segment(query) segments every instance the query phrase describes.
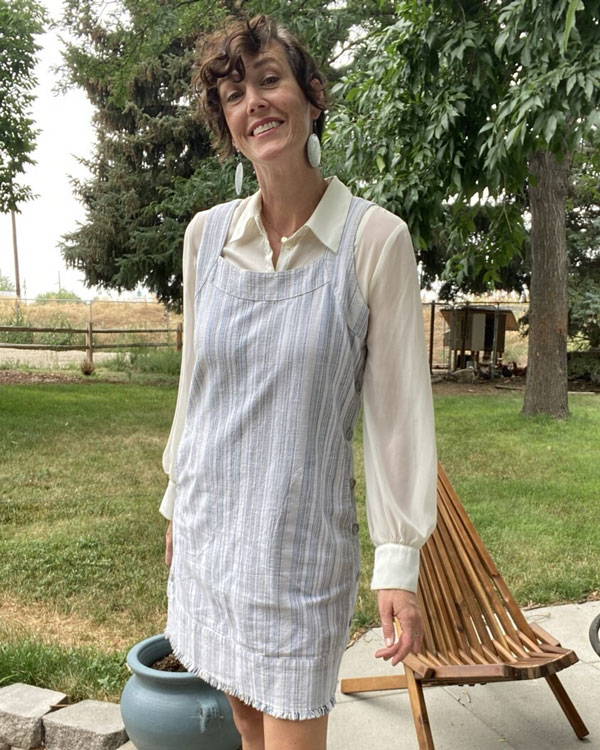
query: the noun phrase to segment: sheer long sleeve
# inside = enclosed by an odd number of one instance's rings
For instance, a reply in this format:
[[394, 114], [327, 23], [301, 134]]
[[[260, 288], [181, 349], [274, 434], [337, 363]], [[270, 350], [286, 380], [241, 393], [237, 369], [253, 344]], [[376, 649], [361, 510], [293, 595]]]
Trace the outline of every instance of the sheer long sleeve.
[[420, 549], [435, 527], [437, 462], [432, 394], [426, 353], [423, 320], [416, 264], [412, 243], [406, 223], [379, 208], [378, 217], [371, 218], [363, 236], [364, 250], [370, 258], [377, 257], [377, 262], [369, 282], [368, 299], [370, 314], [367, 338], [367, 356], [363, 385], [363, 425], [368, 525], [376, 551], [371, 589], [398, 588], [416, 591], [419, 571]]
[[194, 217], [186, 229], [184, 237], [182, 265], [183, 271], [183, 336], [181, 369], [174, 417], [162, 460], [163, 469], [170, 478], [159, 509], [161, 514], [168, 519], [172, 518], [176, 494], [177, 478], [175, 474], [176, 456], [184, 425], [195, 358], [194, 341], [194, 297], [197, 253], [201, 238], [205, 212], [200, 212]]

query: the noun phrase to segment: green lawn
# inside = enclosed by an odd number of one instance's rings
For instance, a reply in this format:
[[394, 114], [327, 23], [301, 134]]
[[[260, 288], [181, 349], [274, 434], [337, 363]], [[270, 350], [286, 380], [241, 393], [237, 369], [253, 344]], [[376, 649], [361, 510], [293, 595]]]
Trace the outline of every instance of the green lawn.
[[436, 399], [439, 453], [466, 507], [521, 606], [580, 599], [600, 587], [600, 396], [570, 395], [571, 418], [565, 422], [545, 418], [525, 419], [519, 414], [523, 396], [509, 392], [494, 396], [441, 397]]
[[[123, 663], [127, 648], [138, 640], [163, 630], [165, 619], [167, 569], [163, 562], [163, 536], [166, 523], [157, 511], [166, 481], [160, 461], [174, 409], [176, 389], [165, 386], [90, 382], [86, 384], [0, 386], [0, 602], [4, 611], [0, 624], [0, 684], [21, 681], [63, 690], [74, 698], [117, 698], [127, 676]], [[496, 395], [442, 396], [435, 398], [440, 458], [508, 582], [521, 605], [581, 599], [600, 587], [600, 465], [596, 448], [600, 427], [600, 396], [571, 396], [572, 418], [565, 423], [542, 419], [527, 421], [519, 416], [520, 396], [500, 390]], [[365, 517], [361, 432], [357, 430], [355, 447], [357, 486], [363, 548], [363, 571], [355, 622], [356, 629], [378, 623], [376, 600], [369, 588], [373, 556]]]

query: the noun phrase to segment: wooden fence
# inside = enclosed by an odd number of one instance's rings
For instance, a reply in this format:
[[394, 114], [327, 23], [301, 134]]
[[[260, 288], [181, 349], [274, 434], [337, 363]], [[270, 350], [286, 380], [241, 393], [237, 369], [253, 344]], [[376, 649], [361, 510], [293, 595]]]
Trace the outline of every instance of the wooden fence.
[[92, 363], [94, 351], [169, 346], [173, 346], [170, 341], [150, 342], [131, 341], [123, 343], [116, 343], [102, 344], [95, 341], [95, 336], [110, 334], [165, 334], [176, 333], [176, 347], [179, 352], [182, 347], [182, 323], [178, 323], [177, 328], [94, 328], [91, 320], [85, 328], [18, 326], [12, 326], [0, 325], [0, 332], [26, 333], [85, 334], [85, 345], [69, 344], [57, 344], [0, 342], [0, 348], [61, 351], [65, 350], [80, 351], [86, 351], [86, 358]]
[[[125, 324], [133, 322], [143, 324], [147, 322], [153, 327], [119, 327], [119, 316], [110, 314], [106, 311], [99, 314], [100, 320], [92, 321], [92, 304], [80, 303], [77, 307], [82, 311], [79, 315], [72, 305], [68, 305], [69, 314], [62, 317], [67, 325], [48, 325], [43, 316], [48, 306], [37, 305], [35, 315], [30, 315], [31, 305], [21, 308], [27, 315], [27, 325], [0, 325], [0, 349], [17, 349], [67, 351], [85, 351], [87, 358], [93, 361], [94, 352], [102, 350], [127, 350], [151, 347], [174, 346], [171, 337], [174, 333], [177, 350], [182, 349], [182, 317], [176, 314], [177, 326], [169, 325], [173, 317], [158, 304], [144, 304], [121, 302], [94, 302], [94, 310], [111, 304], [123, 307], [127, 320], [122, 320]], [[430, 370], [447, 370], [451, 368], [451, 354], [448, 342], [448, 325], [440, 311], [440, 303], [422, 303], [424, 329], [427, 345]], [[526, 364], [526, 341], [515, 330], [506, 334], [507, 346], [505, 361], [516, 361], [521, 366]], [[510, 301], [501, 302], [486, 300], [485, 305], [510, 306], [518, 319], [527, 309], [527, 304]], [[30, 343], [7, 342], [9, 337], [3, 333], [31, 334]], [[36, 342], [32, 335], [41, 333], [56, 334], [58, 341], [52, 343]], [[136, 335], [137, 340], [120, 343], [122, 335]], [[161, 341], [140, 340], [141, 335], [146, 339], [146, 334], [153, 334]], [[140, 314], [132, 313], [132, 304], [139, 306]], [[76, 341], [70, 340], [71, 334], [83, 337]], [[70, 327], [70, 320], [79, 327]], [[66, 342], [60, 341], [61, 337], [68, 337]], [[108, 344], [106, 336], [113, 336]], [[90, 316], [87, 322], [83, 314]], [[60, 308], [54, 307], [54, 314]], [[166, 326], [160, 326], [164, 319]], [[18, 318], [14, 323], [22, 323]]]

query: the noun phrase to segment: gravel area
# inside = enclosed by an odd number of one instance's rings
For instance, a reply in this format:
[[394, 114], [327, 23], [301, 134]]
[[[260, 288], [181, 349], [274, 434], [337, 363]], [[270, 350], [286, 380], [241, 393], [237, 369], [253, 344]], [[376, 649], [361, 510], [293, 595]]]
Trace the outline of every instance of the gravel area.
[[[81, 351], [73, 351], [63, 350], [59, 351], [24, 349], [0, 348], [0, 367], [15, 364], [20, 364], [49, 369], [60, 369], [68, 366], [79, 365], [85, 357], [85, 352]], [[115, 352], [98, 352], [94, 354], [94, 363], [99, 364], [108, 360], [113, 359], [117, 356]]]

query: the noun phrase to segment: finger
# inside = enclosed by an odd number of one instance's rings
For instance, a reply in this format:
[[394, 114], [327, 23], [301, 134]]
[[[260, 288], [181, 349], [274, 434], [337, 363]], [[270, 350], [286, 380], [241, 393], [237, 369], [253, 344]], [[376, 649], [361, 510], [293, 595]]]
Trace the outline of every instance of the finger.
[[395, 641], [391, 646], [387, 646], [381, 648], [375, 652], [375, 657], [379, 658], [380, 656], [386, 660], [392, 657], [396, 652], [400, 641]]
[[385, 645], [386, 648], [391, 648], [395, 641], [395, 634], [392, 613], [391, 609], [388, 611], [382, 611], [380, 612], [382, 624], [382, 632]]
[[[395, 628], [396, 622], [392, 616], [391, 623], [391, 632], [388, 637], [391, 643], [375, 652], [375, 658], [382, 658], [386, 660], [392, 657], [396, 653], [399, 643], [401, 631], [399, 629], [397, 634]], [[384, 630], [384, 639], [386, 634]]]
[[406, 638], [403, 637], [400, 642], [397, 650], [391, 661], [391, 665], [395, 666], [406, 658], [410, 652], [417, 654], [421, 651], [422, 643], [422, 636], [415, 636], [411, 637], [407, 636]]
[[421, 649], [422, 642], [422, 638], [418, 637], [410, 638], [404, 635], [401, 639], [390, 647], [380, 649], [375, 652], [374, 656], [386, 660], [392, 659], [392, 665], [396, 665], [398, 662], [403, 660], [410, 652], [419, 653]]
[[403, 630], [396, 642], [389, 648], [383, 649], [375, 653], [383, 655], [385, 659], [399, 657], [399, 661], [403, 659], [411, 651], [417, 654], [420, 650], [422, 645], [422, 634], [407, 630]]
[[392, 622], [398, 631], [393, 643], [389, 646], [382, 648], [375, 652], [375, 657], [386, 660], [393, 658], [393, 665], [404, 659], [410, 652], [417, 653], [421, 651], [423, 638], [423, 628], [422, 619], [418, 609], [412, 611], [411, 608], [406, 608], [400, 614], [393, 617]]

